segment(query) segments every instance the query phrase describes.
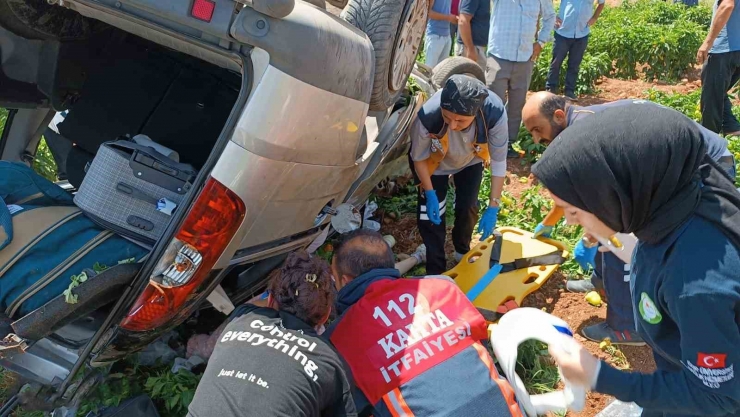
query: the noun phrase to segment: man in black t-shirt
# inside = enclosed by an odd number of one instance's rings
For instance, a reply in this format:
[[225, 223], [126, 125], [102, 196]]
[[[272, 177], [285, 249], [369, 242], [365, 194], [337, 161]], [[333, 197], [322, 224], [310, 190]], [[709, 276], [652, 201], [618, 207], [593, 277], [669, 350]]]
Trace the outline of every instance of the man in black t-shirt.
[[221, 333], [189, 409], [188, 417], [287, 416], [291, 417], [338, 416], [357, 416], [350, 386], [338, 353], [325, 341], [319, 337], [314, 329], [326, 321], [333, 298], [333, 283], [326, 263], [304, 253], [297, 255], [293, 253], [271, 281], [269, 308], [246, 304], [235, 310], [230, 321]]
[[261, 308], [248, 304], [240, 307], [236, 318], [229, 323], [220, 337], [189, 409], [188, 417], [284, 416], [346, 416], [355, 415], [349, 385], [343, 371], [341, 361], [335, 351], [319, 338], [314, 329], [292, 315], [269, 308]]

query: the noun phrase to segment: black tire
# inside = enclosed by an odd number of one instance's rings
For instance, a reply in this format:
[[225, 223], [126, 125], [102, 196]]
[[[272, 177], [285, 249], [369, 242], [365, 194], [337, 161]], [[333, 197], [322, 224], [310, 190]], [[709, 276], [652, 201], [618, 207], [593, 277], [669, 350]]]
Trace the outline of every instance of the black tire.
[[70, 41], [84, 39], [90, 36], [95, 29], [103, 24], [94, 20], [86, 18], [74, 11], [59, 6], [51, 5], [45, 0], [0, 0], [0, 26], [26, 39], [43, 40], [53, 40]]
[[340, 16], [346, 21], [364, 32], [372, 42], [375, 53], [375, 65], [373, 89], [369, 109], [381, 111], [393, 106], [404, 89], [419, 50], [428, 17], [428, 0], [350, 0]]
[[434, 86], [441, 89], [450, 76], [461, 74], [470, 76], [476, 78], [485, 84], [486, 82], [485, 73], [478, 63], [465, 57], [456, 56], [447, 58], [435, 66], [432, 72], [431, 80]]

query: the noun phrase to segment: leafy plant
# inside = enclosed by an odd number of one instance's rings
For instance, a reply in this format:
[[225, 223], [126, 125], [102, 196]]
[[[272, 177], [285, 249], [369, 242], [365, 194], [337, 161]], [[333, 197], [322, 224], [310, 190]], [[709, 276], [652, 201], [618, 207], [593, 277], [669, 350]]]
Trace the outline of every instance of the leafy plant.
[[42, 138], [37, 149], [36, 157], [33, 162], [33, 169], [40, 175], [53, 182], [57, 181], [58, 168], [51, 152], [46, 142], [45, 138]]
[[162, 402], [166, 411], [165, 416], [182, 416], [187, 414], [187, 408], [192, 401], [201, 376], [193, 374], [192, 372], [181, 370], [174, 374], [168, 370], [160, 371], [157, 375], [148, 378], [145, 385], [145, 390], [155, 402]]
[[3, 130], [6, 122], [8, 113], [7, 109], [3, 108], [0, 108], [0, 132], [1, 134]]
[[653, 88], [652, 88], [646, 92], [647, 98], [649, 100], [681, 112], [690, 118], [696, 121], [700, 121], [701, 117], [700, 104], [701, 90], [696, 90], [687, 94], [671, 93], [665, 93]]
[[512, 145], [524, 154], [523, 160], [521, 161], [522, 165], [531, 164], [536, 162], [544, 151], [546, 147], [544, 145], [535, 143], [531, 135], [524, 126], [521, 126], [517, 137], [517, 141]]
[[625, 2], [619, 7], [606, 9], [592, 31], [589, 41], [589, 50], [593, 53], [605, 53], [614, 60], [614, 75], [621, 78], [633, 79], [642, 74], [647, 81], [656, 79], [671, 81], [678, 79], [694, 64], [696, 52], [706, 34], [705, 22], [711, 18], [711, 10], [705, 7], [693, 9], [680, 4], [642, 0], [634, 2]]
[[91, 412], [96, 412], [108, 407], [117, 407], [124, 401], [129, 398], [144, 393], [144, 383], [147, 374], [144, 372], [140, 373], [138, 368], [128, 368], [123, 372], [113, 373], [108, 375], [103, 383], [97, 384], [92, 392], [87, 396], [78, 409], [77, 416], [81, 417], [86, 415]]
[[520, 345], [518, 350], [516, 371], [521, 378], [530, 394], [539, 394], [553, 391], [560, 379], [557, 367], [553, 364], [549, 358], [546, 345], [538, 341], [530, 340]]
[[97, 384], [94, 389], [84, 400], [77, 413], [78, 417], [86, 416], [90, 411], [97, 412], [104, 408], [117, 406], [127, 399], [142, 394], [148, 394], [155, 403], [160, 414], [164, 417], [178, 417], [187, 414], [187, 408], [192, 400], [201, 376], [185, 370], [181, 370], [175, 375], [170, 370], [170, 365], [154, 367], [140, 367], [130, 359], [114, 366], [118, 371], [109, 374], [103, 383]]
[[605, 339], [604, 341], [600, 342], [599, 347], [600, 349], [611, 356], [613, 364], [620, 369], [626, 370], [630, 368], [629, 362], [623, 352], [619, 348], [618, 346], [612, 344], [609, 339]]
[[414, 185], [409, 183], [398, 193], [389, 199], [374, 198], [379, 208], [384, 210], [387, 213], [392, 213], [397, 217], [403, 214], [415, 213], [417, 201], [416, 188]]

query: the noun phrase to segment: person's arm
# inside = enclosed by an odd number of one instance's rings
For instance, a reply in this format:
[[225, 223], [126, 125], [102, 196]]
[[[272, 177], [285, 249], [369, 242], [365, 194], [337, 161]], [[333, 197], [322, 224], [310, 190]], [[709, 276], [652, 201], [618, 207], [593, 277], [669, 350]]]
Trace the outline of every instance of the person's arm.
[[533, 53], [531, 59], [532, 61], [536, 61], [539, 56], [543, 45], [551, 41], [552, 39], [552, 34], [555, 24], [555, 12], [551, 0], [540, 0], [540, 12], [542, 19], [541, 25], [539, 29], [537, 38], [533, 46]]
[[[670, 413], [701, 415], [723, 415], [736, 414], [740, 409], [740, 382], [736, 379], [735, 366], [740, 364], [740, 333], [737, 321], [737, 307], [740, 302], [737, 296], [721, 294], [707, 285], [708, 293], [693, 295], [682, 294], [666, 301], [667, 309], [678, 325], [683, 368], [680, 372], [659, 371], [649, 375], [622, 372], [602, 362], [596, 383], [596, 391], [611, 395], [622, 401], [635, 403], [646, 409]], [[714, 276], [708, 273], [706, 283], [726, 281], [728, 277]]]
[[477, 52], [474, 45], [472, 35], [472, 25], [471, 25], [473, 17], [478, 8], [479, 2], [485, 0], [461, 0], [458, 19], [458, 32], [465, 48], [464, 56], [472, 60], [477, 62]]
[[426, 191], [434, 190], [431, 179], [431, 174], [429, 171], [428, 165], [426, 160], [421, 161], [414, 161], [414, 168], [419, 179], [423, 190]]
[[458, 17], [458, 31], [463, 44], [465, 48], [464, 52], [464, 56], [477, 62], [477, 52], [474, 46], [472, 38], [472, 26], [471, 28], [472, 15], [461, 13]]
[[499, 119], [493, 127], [488, 130], [488, 144], [490, 157], [491, 185], [491, 190], [489, 203], [489, 207], [497, 207], [499, 204], [492, 200], [501, 198], [506, 174], [506, 159], [508, 147], [508, 118], [505, 110]]
[[715, 15], [713, 19], [707, 36], [697, 52], [697, 63], [702, 64], [706, 61], [709, 51], [712, 47], [714, 42], [721, 31], [724, 28], [733, 12], [735, 7], [735, 0], [718, 0], [719, 2]]
[[430, 135], [426, 128], [425, 129], [421, 122], [418, 118], [413, 122], [411, 129], [411, 158], [413, 162], [415, 172], [421, 183], [423, 191], [433, 190], [431, 179], [432, 172], [429, 172], [428, 164], [427, 160], [431, 157], [431, 140]]
[[588, 24], [589, 27], [594, 25], [597, 21], [605, 6], [605, 0], [599, 0], [598, 3], [597, 7], [593, 14], [591, 18], [589, 19]]
[[451, 14], [446, 14], [437, 12], [432, 9], [435, 1], [430, 1], [429, 6], [428, 15], [430, 20], [437, 20], [451, 22], [449, 23], [457, 24], [457, 17]]

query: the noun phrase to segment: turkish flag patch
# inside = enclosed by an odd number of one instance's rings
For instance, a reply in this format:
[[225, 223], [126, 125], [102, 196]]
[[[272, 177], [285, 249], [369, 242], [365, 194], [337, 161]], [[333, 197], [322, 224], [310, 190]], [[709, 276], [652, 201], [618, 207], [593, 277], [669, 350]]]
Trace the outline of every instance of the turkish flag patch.
[[726, 354], [712, 354], [698, 353], [697, 366], [709, 369], [718, 369], [726, 367]]

